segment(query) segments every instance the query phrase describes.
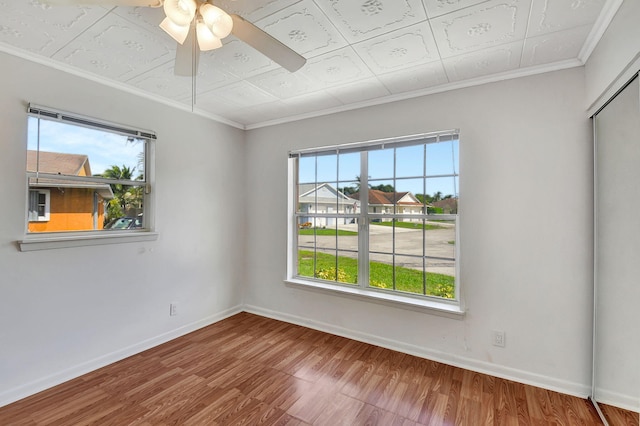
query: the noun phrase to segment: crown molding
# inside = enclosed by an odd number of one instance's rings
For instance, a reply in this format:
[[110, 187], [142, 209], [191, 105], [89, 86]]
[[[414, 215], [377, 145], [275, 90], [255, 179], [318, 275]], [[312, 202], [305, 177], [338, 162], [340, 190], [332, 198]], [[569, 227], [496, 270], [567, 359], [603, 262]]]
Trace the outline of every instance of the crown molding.
[[600, 40], [622, 4], [625, 0], [608, 0], [604, 5], [598, 17], [586, 39], [581, 50], [578, 55], [578, 59], [584, 64], [585, 64]]

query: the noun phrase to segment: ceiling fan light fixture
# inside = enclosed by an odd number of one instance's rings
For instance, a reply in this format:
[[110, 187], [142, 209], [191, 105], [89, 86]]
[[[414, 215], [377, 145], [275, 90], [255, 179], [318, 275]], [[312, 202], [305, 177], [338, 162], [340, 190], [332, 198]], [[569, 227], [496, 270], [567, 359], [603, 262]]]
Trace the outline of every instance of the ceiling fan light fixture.
[[197, 8], [197, 4], [195, 0], [165, 0], [163, 8], [166, 15], [173, 23], [180, 26], [189, 25], [192, 21], [196, 13]]
[[176, 41], [180, 44], [184, 43], [187, 37], [189, 32], [190, 26], [189, 24], [185, 25], [178, 25], [173, 22], [169, 17], [166, 17], [159, 26]]
[[233, 20], [225, 11], [209, 3], [203, 3], [199, 9], [200, 14], [203, 18], [204, 22], [215, 36], [221, 39], [226, 37], [231, 33], [233, 26]]
[[222, 43], [220, 39], [214, 35], [207, 25], [203, 22], [199, 20], [197, 23], [196, 28], [197, 39], [199, 48], [202, 51], [207, 51], [215, 49], [222, 47]]

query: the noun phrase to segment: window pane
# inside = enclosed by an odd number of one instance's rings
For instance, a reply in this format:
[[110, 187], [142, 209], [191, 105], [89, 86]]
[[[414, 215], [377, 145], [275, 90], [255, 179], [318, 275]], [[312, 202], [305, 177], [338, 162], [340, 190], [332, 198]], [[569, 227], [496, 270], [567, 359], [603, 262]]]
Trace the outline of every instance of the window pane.
[[[38, 119], [34, 117], [29, 117], [28, 152], [27, 171], [77, 176], [99, 176], [110, 178], [131, 180], [140, 179], [144, 180], [145, 140], [69, 124], [40, 119], [40, 129], [38, 134]], [[40, 154], [35, 154], [39, 147]]]
[[395, 288], [399, 291], [417, 294], [424, 294], [424, 281], [423, 258], [421, 257], [403, 256], [396, 255], [394, 261], [395, 259]]
[[369, 264], [369, 286], [376, 288], [394, 290], [394, 285], [393, 260], [393, 255], [371, 254]]
[[337, 155], [334, 154], [330, 155], [323, 155], [317, 157], [317, 183], [328, 182], [336, 182], [338, 177], [337, 172]]
[[[428, 200], [433, 207], [442, 208], [440, 201], [451, 198], [453, 199], [457, 199], [457, 180], [453, 177], [445, 177], [441, 178], [426, 178], [426, 192], [429, 196]], [[440, 213], [444, 213], [444, 211], [437, 211]]]
[[[395, 212], [402, 215], [413, 216], [424, 214], [424, 206], [423, 202], [424, 198], [419, 199], [416, 194], [421, 194], [423, 191], [424, 183], [424, 179], [396, 179], [396, 189], [397, 192], [395, 197], [396, 207]], [[415, 219], [409, 217], [398, 219], [402, 222], [409, 222], [419, 220], [419, 218]]]
[[416, 146], [401, 147], [396, 149], [396, 177], [414, 177], [423, 176], [424, 172], [424, 160], [425, 150], [424, 145], [414, 145]]
[[438, 175], [458, 173], [458, 140], [454, 141], [450, 141], [428, 144], [426, 146], [426, 165], [427, 175], [431, 176]]
[[440, 222], [427, 222], [427, 226], [425, 246], [427, 277], [427, 295], [449, 298], [455, 298], [455, 282], [456, 270], [455, 266], [456, 256], [456, 238], [455, 221], [444, 221]]
[[360, 153], [349, 153], [345, 154], [339, 154], [339, 178], [340, 182], [349, 181], [357, 181], [360, 174]]
[[315, 171], [316, 161], [315, 157], [301, 157], [298, 161], [298, 179], [300, 184], [311, 183], [315, 183]]
[[384, 149], [380, 150], [368, 151], [368, 175], [370, 179], [392, 179], [394, 176], [394, 154], [393, 149]]

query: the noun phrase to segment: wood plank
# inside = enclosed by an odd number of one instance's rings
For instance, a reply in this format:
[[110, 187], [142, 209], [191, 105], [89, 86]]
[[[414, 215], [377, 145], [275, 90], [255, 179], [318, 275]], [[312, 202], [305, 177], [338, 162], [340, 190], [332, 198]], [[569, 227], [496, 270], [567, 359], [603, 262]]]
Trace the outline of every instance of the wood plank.
[[[98, 424], [107, 426], [216, 425], [379, 425], [383, 426], [452, 425], [599, 425], [597, 414], [588, 401], [462, 369], [299, 326], [246, 313], [234, 316], [0, 409], [0, 425], [24, 426]], [[615, 425], [638, 426], [637, 414], [606, 406]]]

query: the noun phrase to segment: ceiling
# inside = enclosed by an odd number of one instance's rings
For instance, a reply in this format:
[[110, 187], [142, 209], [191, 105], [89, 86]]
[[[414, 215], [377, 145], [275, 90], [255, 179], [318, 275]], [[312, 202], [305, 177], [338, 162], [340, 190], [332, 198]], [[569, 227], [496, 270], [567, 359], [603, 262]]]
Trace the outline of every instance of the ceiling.
[[164, 17], [162, 8], [87, 6], [64, 7], [43, 5], [36, 0], [0, 0], [0, 50], [40, 61], [114, 85], [149, 95], [242, 128], [249, 128], [368, 105], [377, 104], [514, 76], [582, 65], [603, 32], [614, 0], [215, 0], [215, 4], [250, 21], [305, 57], [308, 63], [296, 73], [290, 73], [233, 36], [226, 38], [222, 48], [201, 54], [199, 72], [195, 81], [195, 103], [191, 78], [173, 76], [176, 43], [157, 26]]

